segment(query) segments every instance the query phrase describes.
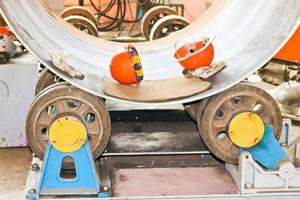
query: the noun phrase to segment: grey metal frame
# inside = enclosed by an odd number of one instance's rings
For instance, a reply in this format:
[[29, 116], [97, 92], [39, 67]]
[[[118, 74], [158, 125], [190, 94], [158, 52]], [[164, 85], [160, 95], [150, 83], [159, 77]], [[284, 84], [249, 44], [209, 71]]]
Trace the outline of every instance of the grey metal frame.
[[283, 163], [277, 171], [269, 170], [265, 169], [255, 162], [249, 152], [245, 152], [240, 155], [239, 165], [225, 164], [226, 168], [233, 178], [235, 182], [238, 187], [241, 194], [262, 193], [287, 192], [297, 192], [300, 196], [300, 169], [296, 169], [294, 165], [290, 162]]

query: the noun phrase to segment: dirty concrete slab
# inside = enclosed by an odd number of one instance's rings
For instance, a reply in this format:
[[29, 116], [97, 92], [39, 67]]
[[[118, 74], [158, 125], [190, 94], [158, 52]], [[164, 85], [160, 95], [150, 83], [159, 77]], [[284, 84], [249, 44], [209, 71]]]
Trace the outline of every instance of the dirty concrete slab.
[[0, 199], [6, 199], [1, 197], [2, 196], [9, 193], [13, 193], [17, 191], [23, 191], [28, 173], [30, 164], [32, 159], [31, 152], [29, 148], [23, 147], [25, 148], [0, 148]]
[[113, 181], [114, 185], [113, 189], [115, 197], [145, 197], [149, 196], [153, 197], [158, 196], [188, 196], [193, 195], [232, 194], [237, 194], [237, 188], [231, 176], [226, 172], [225, 168], [145, 168], [143, 169], [117, 169], [114, 175], [115, 180]]

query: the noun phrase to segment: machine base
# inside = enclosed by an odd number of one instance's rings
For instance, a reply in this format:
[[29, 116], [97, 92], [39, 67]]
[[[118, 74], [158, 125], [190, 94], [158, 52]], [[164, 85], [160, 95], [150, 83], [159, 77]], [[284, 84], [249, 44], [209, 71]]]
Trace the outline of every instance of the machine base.
[[[270, 191], [266, 193], [258, 193], [242, 194], [239, 190], [231, 176], [225, 169], [224, 167], [201, 167], [197, 168], [140, 168], [120, 169], [114, 168], [112, 173], [107, 173], [112, 175], [109, 178], [112, 183], [113, 193], [113, 198], [108, 199], [172, 199], [176, 200], [180, 199], [219, 200], [242, 200], [246, 199], [261, 200], [274, 200], [272, 199], [283, 200], [288, 199], [290, 200], [299, 199], [300, 195], [299, 191], [288, 192], [282, 191]], [[39, 180], [39, 173], [30, 170], [26, 186], [26, 191], [31, 188], [30, 184], [35, 183]], [[74, 199], [95, 200], [99, 197], [93, 197], [71, 196], [69, 197], [61, 197], [58, 199], [65, 200]], [[54, 199], [58, 196], [45, 196], [40, 199]], [[41, 160], [34, 158], [32, 162], [42, 164]], [[99, 173], [101, 173], [101, 164], [99, 164]]]
[[[184, 146], [180, 148], [177, 144], [171, 142], [172, 136], [175, 142], [181, 137], [181, 144], [189, 144], [198, 138], [198, 132], [193, 132], [196, 127], [179, 126], [184, 129], [185, 133], [176, 133], [156, 132], [149, 132], [144, 122], [143, 129], [136, 133], [136, 138], [133, 139], [135, 129], [130, 131], [132, 124], [126, 128], [125, 124], [121, 123], [120, 127], [115, 127], [115, 132], [121, 131], [112, 137], [111, 142], [103, 156], [96, 164], [96, 170], [103, 190], [111, 191], [113, 196], [109, 199], [195, 199], [204, 200], [241, 200], [248, 199], [271, 200], [300, 199], [300, 190], [284, 190], [275, 188], [265, 191], [258, 191], [254, 193], [248, 193], [239, 189], [238, 181], [242, 181], [243, 176], [234, 176], [226, 170], [225, 165], [212, 157], [207, 150], [191, 149], [188, 151], [180, 153], [181, 149], [187, 150]], [[28, 178], [25, 190], [27, 194], [38, 182], [40, 175], [40, 170], [35, 171], [31, 168]], [[284, 120], [284, 128], [280, 143], [288, 148], [292, 145], [289, 140], [290, 132], [290, 121]], [[169, 137], [168, 144], [173, 144], [172, 148], [170, 148], [168, 153], [161, 143], [166, 135]], [[58, 198], [64, 200], [71, 199], [98, 199], [98, 197], [94, 197], [70, 196], [65, 198], [60, 196]], [[131, 145], [126, 145], [127, 150], [123, 148], [124, 138], [128, 138], [133, 141]], [[41, 167], [43, 162], [34, 157], [32, 163], [37, 163]], [[40, 199], [54, 199], [58, 196], [44, 196]], [[261, 180], [261, 183], [267, 184], [271, 181], [267, 178]], [[166, 131], [171, 126], [168, 122], [167, 127], [161, 128]], [[232, 165], [236, 170], [243, 165]], [[156, 152], [147, 152], [146, 149], [156, 150]], [[262, 171], [257, 171], [258, 175], [263, 175]], [[157, 127], [153, 122], [150, 127]], [[153, 146], [147, 146], [147, 141]], [[159, 145], [159, 149], [152, 148]], [[197, 143], [196, 147], [202, 146]], [[179, 131], [179, 127], [174, 127]], [[145, 144], [140, 146], [136, 144]]]
[[[25, 189], [25, 194], [26, 200], [37, 200], [44, 196], [62, 197], [63, 196], [97, 196], [101, 198], [111, 197], [111, 190], [100, 182], [99, 177], [96, 172], [95, 166], [88, 141], [79, 149], [73, 152], [68, 153], [64, 153], [56, 149], [52, 144], [48, 143], [43, 163], [38, 159], [34, 157], [32, 163], [31, 168]], [[63, 169], [62, 167], [65, 159], [73, 160], [73, 169]]]

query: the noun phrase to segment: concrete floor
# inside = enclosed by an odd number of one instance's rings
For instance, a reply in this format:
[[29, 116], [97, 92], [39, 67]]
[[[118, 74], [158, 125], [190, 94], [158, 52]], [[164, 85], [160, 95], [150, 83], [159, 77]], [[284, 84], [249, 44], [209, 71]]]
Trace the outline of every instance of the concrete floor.
[[22, 196], [28, 172], [32, 157], [31, 158], [31, 153], [30, 149], [25, 147], [26, 148], [1, 148], [0, 151], [0, 200], [15, 199], [22, 199]]
[[116, 197], [144, 197], [179, 196], [208, 195], [221, 194], [228, 195], [237, 193], [237, 187], [231, 177], [224, 168], [211, 168], [155, 168], [133, 169], [118, 169], [115, 173], [116, 178], [113, 189], [114, 195]]

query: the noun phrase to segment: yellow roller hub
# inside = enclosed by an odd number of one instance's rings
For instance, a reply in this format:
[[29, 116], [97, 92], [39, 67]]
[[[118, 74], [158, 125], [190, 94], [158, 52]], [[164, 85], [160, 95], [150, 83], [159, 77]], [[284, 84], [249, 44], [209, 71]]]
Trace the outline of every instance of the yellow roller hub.
[[251, 147], [259, 143], [262, 138], [264, 134], [265, 126], [264, 128], [264, 123], [260, 116], [252, 112], [244, 112], [237, 115], [230, 121], [229, 126], [229, 137], [234, 144], [240, 147], [247, 148]]
[[51, 144], [58, 150], [65, 153], [73, 152], [79, 149], [85, 144], [87, 137], [87, 132], [86, 128], [83, 123], [79, 120], [73, 117], [63, 117], [56, 120], [51, 124], [49, 131], [49, 139]]

